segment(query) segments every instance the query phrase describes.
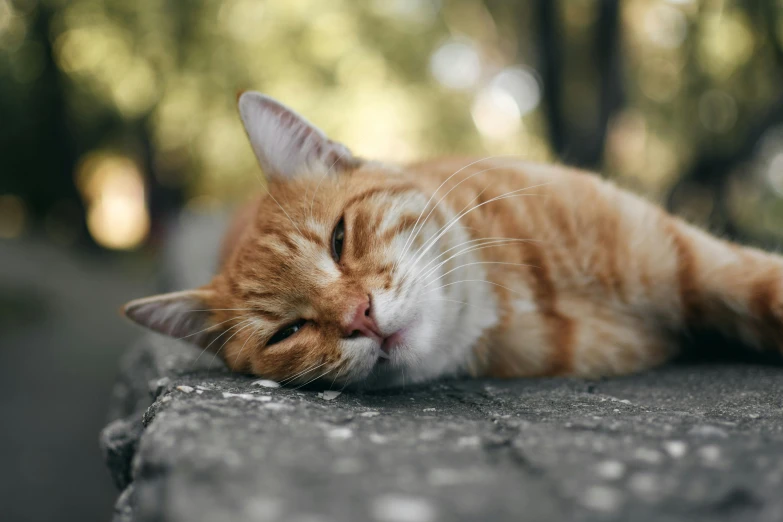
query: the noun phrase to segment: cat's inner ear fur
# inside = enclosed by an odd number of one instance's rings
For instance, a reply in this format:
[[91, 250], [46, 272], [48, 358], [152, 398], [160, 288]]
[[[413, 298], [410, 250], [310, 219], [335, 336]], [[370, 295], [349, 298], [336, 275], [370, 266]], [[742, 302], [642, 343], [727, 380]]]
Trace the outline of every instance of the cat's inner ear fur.
[[224, 330], [218, 325], [213, 324], [212, 315], [209, 310], [214, 291], [206, 289], [198, 289], [164, 294], [135, 300], [128, 303], [122, 309], [123, 314], [130, 319], [140, 325], [162, 334], [194, 344], [206, 349]]
[[323, 132], [291, 109], [273, 99], [254, 91], [248, 91], [241, 94], [238, 101], [240, 115], [254, 152], [264, 173], [268, 178], [289, 179], [308, 173], [337, 173], [354, 169], [361, 163], [345, 146], [328, 139]]

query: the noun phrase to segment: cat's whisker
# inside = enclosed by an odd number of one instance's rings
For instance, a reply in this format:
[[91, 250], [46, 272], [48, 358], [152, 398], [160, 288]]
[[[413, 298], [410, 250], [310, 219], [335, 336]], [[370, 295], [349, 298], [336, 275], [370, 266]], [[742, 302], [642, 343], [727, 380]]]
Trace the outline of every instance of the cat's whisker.
[[279, 382], [282, 385], [292, 381], [300, 376], [317, 369], [328, 363], [324, 362], [319, 365], [314, 364], [306, 369], [284, 379]]
[[[457, 214], [465, 210], [477, 200], [486, 190], [489, 186], [486, 186], [460, 210]], [[414, 253], [412, 257], [415, 258], [417, 254], [421, 251], [421, 249], [425, 247], [429, 241], [430, 237], [423, 242], [423, 244]], [[436, 233], [440, 232], [440, 228]], [[429, 218], [429, 214], [428, 216], [427, 220]], [[426, 224], [426, 219], [425, 222]]]
[[437, 262], [449, 252], [452, 248], [438, 255], [418, 270], [414, 276], [414, 279], [418, 280], [429, 275], [429, 273], [455, 258], [468, 253], [497, 245], [509, 244], [515, 242], [522, 242], [521, 238], [517, 240], [509, 238], [498, 238], [489, 240], [476, 240], [463, 243], [461, 246], [468, 243], [479, 243], [463, 249], [444, 260], [439, 262], [435, 267], [429, 267], [433, 263]]
[[399, 257], [402, 258], [407, 252], [409, 243], [412, 239], [416, 232], [416, 229], [424, 213], [427, 209], [430, 203], [441, 188], [458, 173], [475, 164], [482, 161], [493, 158], [493, 156], [488, 156], [490, 157], [480, 159], [466, 165], [459, 169], [449, 176], [438, 187], [432, 194], [422, 209], [410, 233], [406, 239], [403, 249], [402, 255]]
[[295, 388], [293, 388], [293, 390], [297, 390], [317, 380], [322, 378], [332, 371], [332, 369], [328, 369], [327, 371], [316, 377], [300, 385]]
[[246, 325], [239, 329], [223, 342], [221, 346], [214, 352], [212, 360], [213, 362], [220, 352], [226, 345], [230, 340], [242, 331], [253, 326], [252, 323]]
[[260, 332], [262, 327], [258, 326], [248, 337], [244, 343], [235, 357], [234, 364], [236, 365], [242, 352], [249, 341], [254, 337]]
[[211, 309], [194, 309], [182, 311], [182, 313], [201, 312], [226, 311], [263, 311], [262, 309], [256, 308], [213, 308]]
[[421, 299], [418, 301], [443, 301], [447, 302], [451, 304], [459, 304], [473, 308], [479, 309], [483, 310], [485, 308], [469, 304], [465, 301], [451, 299], [445, 298], [427, 298], [425, 299]]
[[[417, 270], [414, 263], [410, 263], [411, 270], [415, 269], [417, 274], [422, 272], [431, 264], [436, 261], [450, 251], [470, 243], [485, 241], [491, 239], [506, 239], [504, 238], [481, 238], [479, 239], [472, 239], [451, 247], [444, 251], [440, 253], [433, 259], [429, 261], [422, 267]], [[402, 261], [401, 259], [398, 259], [398, 263]]]
[[[422, 226], [419, 231], [421, 231], [432, 213], [435, 209], [445, 198], [450, 192], [456, 189], [459, 185], [480, 174], [491, 171], [507, 167], [504, 165], [481, 170], [469, 176], [458, 183], [447, 192], [430, 211], [422, 224]], [[490, 185], [488, 185], [483, 189], [464, 207], [457, 213], [459, 214], [467, 208], [472, 203], [482, 195]], [[414, 256], [425, 246], [427, 242], [414, 254]]]
[[470, 213], [488, 204], [505, 199], [509, 199], [513, 197], [528, 196], [534, 196], [539, 194], [523, 194], [522, 192], [543, 186], [550, 185], [552, 182], [535, 185], [521, 189], [514, 190], [492, 198], [486, 201], [474, 206], [468, 210], [464, 211], [444, 225], [436, 236], [425, 244], [426, 248], [422, 247], [417, 251], [415, 259], [413, 263], [415, 265], [436, 243], [447, 232], [464, 217]]
[[[498, 166], [481, 170], [465, 178], [456, 184], [440, 198], [427, 215], [417, 233], [422, 230], [432, 214], [435, 210], [444, 200], [449, 194], [463, 183], [480, 174], [495, 170], [499, 170], [507, 166]], [[468, 203], [466, 207], [472, 203], [483, 194], [483, 192], [491, 185], [488, 185]], [[406, 249], [403, 254], [407, 253]]]
[[[543, 186], [549, 185], [553, 182], [548, 182], [525, 187], [526, 188], [512, 190], [494, 197], [486, 201], [474, 206], [467, 210], [464, 209], [471, 204], [470, 203], [458, 212], [456, 216], [443, 225], [438, 231], [434, 237], [430, 239], [415, 252], [414, 257], [423, 249], [428, 249], [446, 232], [466, 215], [489, 203], [507, 198], [526, 191]], [[486, 190], [486, 186], [478, 196], [474, 197], [471, 203]]]
[[232, 318], [225, 320], [198, 331], [192, 333], [184, 336], [175, 338], [175, 340], [182, 340], [194, 336], [212, 329], [217, 327], [227, 322], [234, 320], [236, 318]]
[[193, 362], [193, 365], [195, 365], [203, 354], [218, 340], [232, 330], [240, 326], [250, 322], [254, 319], [252, 318], [247, 318], [228, 328], [214, 339], [208, 344], [202, 350], [197, 357]]
[[[471, 204], [472, 205], [484, 192], [490, 186], [488, 185], [483, 189], [463, 207], [460, 211], [461, 212], [468, 208]], [[426, 238], [422, 244], [411, 257], [415, 258], [416, 254], [420, 251], [422, 247], [426, 246], [430, 238]], [[417, 234], [422, 231], [432, 212], [436, 209], [434, 207], [427, 216], [422, 224], [422, 225]], [[402, 260], [409, 250], [405, 250], [400, 256], [398, 260]], [[442, 199], [441, 198], [436, 205], [441, 203]], [[415, 242], [415, 237], [414, 240]]]
[[528, 264], [522, 263], [503, 262], [491, 261], [478, 261], [476, 262], [466, 263], [458, 266], [446, 272], [435, 279], [430, 281], [424, 285], [425, 288], [429, 286], [438, 281], [449, 274], [459, 269], [471, 266], [480, 265], [502, 265], [520, 267], [524, 267], [541, 268], [536, 266]]
[[425, 294], [444, 288], [450, 286], [461, 283], [474, 282], [480, 283], [484, 283], [499, 287], [504, 289], [512, 293], [523, 296], [525, 295], [521, 293], [505, 286], [495, 282], [479, 279], [466, 279], [445, 284], [435, 288], [429, 290], [423, 293]]
[[283, 207], [271, 193], [268, 188], [266, 184], [262, 181], [257, 172], [254, 171], [257, 179], [264, 190], [277, 205], [286, 216], [294, 227], [295, 227], [300, 234], [302, 233], [298, 226], [296, 224], [288, 213]]
[[426, 264], [422, 268], [422, 270], [427, 268], [431, 264], [439, 259], [451, 251], [469, 244], [484, 241], [488, 241], [509, 239], [513, 239], [515, 238], [499, 237], [489, 237], [485, 238], [481, 238], [464, 241], [458, 244], [447, 249], [440, 253]]
[[[455, 176], [469, 167], [483, 161], [505, 157], [521, 157], [521, 155], [515, 154], [510, 154], [508, 155], [492, 155], [474, 161], [462, 167], [446, 178], [432, 194], [423, 208], [418, 217], [411, 232], [408, 237], [404, 246], [403, 255], [407, 253], [409, 243], [415, 234], [416, 233], [416, 228], [422, 216], [427, 209], [430, 203], [435, 197], [442, 187]], [[440, 202], [440, 201], [432, 208], [434, 209]]]
[[267, 193], [277, 205], [286, 216], [299, 233], [301, 236], [302, 232], [301, 230], [288, 213], [272, 194], [267, 189]]
[[344, 364], [338, 371], [335, 376], [329, 388], [331, 390], [334, 384], [339, 377], [339, 376], [346, 367]]
[[[520, 239], [503, 239], [472, 246], [454, 254], [437, 265], [427, 270], [426, 266], [432, 263], [432, 261], [417, 273], [414, 280], [420, 281], [425, 279], [442, 266], [452, 260], [460, 256], [473, 252], [485, 249], [503, 246], [514, 243], [523, 243], [532, 242], [536, 240]], [[440, 258], [439, 256], [436, 260]]]

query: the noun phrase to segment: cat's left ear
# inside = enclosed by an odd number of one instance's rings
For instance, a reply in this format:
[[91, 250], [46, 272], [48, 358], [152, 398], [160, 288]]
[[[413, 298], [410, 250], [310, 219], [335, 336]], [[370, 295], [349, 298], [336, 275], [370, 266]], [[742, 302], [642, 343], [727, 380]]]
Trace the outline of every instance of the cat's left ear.
[[219, 347], [212, 342], [226, 330], [221, 327], [221, 323], [215, 323], [210, 308], [210, 304], [214, 298], [214, 291], [207, 288], [169, 293], [135, 300], [128, 303], [122, 309], [123, 314], [136, 323], [149, 329], [174, 338], [184, 340], [205, 349], [213, 345], [215, 349]]
[[273, 99], [254, 91], [248, 91], [241, 94], [238, 100], [239, 111], [254, 152], [264, 173], [268, 178], [289, 179], [311, 172], [327, 173], [352, 170], [362, 162], [353, 156], [348, 148], [327, 138], [323, 132], [294, 111]]

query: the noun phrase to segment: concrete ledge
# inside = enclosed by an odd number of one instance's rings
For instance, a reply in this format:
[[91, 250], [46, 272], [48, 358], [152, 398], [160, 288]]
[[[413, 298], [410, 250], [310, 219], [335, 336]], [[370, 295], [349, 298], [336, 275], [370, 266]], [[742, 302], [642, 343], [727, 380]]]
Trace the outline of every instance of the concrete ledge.
[[464, 381], [372, 394], [345, 393], [330, 401], [313, 391], [268, 388], [254, 384], [254, 378], [232, 375], [193, 348], [150, 335], [129, 351], [116, 392], [113, 422], [102, 433], [102, 446], [116, 482], [124, 491], [118, 502], [115, 520], [163, 521], [270, 520], [302, 521], [577, 520], [783, 520], [783, 375], [780, 368], [757, 366], [678, 366], [642, 375], [599, 382], [569, 380]]

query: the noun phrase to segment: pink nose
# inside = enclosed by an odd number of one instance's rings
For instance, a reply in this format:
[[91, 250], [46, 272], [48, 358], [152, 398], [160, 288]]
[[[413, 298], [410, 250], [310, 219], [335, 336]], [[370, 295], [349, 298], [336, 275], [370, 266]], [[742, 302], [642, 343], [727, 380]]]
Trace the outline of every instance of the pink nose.
[[352, 320], [348, 323], [343, 325], [343, 332], [345, 337], [351, 338], [363, 336], [375, 339], [380, 341], [383, 337], [371, 313], [371, 307], [369, 299], [363, 299], [356, 308]]

